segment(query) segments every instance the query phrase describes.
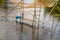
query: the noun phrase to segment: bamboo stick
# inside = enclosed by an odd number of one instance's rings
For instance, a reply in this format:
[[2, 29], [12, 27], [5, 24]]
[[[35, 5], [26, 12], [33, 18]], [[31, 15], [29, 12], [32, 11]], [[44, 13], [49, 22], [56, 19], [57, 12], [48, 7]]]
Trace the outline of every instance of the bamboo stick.
[[37, 40], [40, 40], [39, 35], [40, 23], [40, 18], [41, 8], [38, 9], [40, 9], [39, 14], [38, 18], [39, 16], [38, 23], [37, 34]]
[[53, 28], [54, 22], [54, 18], [52, 16], [52, 25], [50, 37], [50, 40], [52, 40], [53, 36], [53, 30], [54, 26]]
[[[37, 4], [42, 5], [44, 5], [44, 7], [52, 7], [54, 4], [56, 0], [53, 1], [53, 0], [52, 1], [52, 2], [49, 3], [48, 1], [50, 0], [35, 0], [33, 1]], [[28, 7], [30, 6], [31, 9], [32, 7], [36, 8], [32, 5], [33, 4], [35, 3], [33, 3], [31, 4], [27, 5], [29, 6], [25, 6]], [[17, 1], [14, 0], [10, 0], [12, 3]], [[19, 6], [21, 6], [20, 4]], [[16, 5], [16, 4], [15, 3], [15, 5]]]
[[36, 29], [35, 28], [36, 24], [35, 19], [36, 21], [36, 3], [34, 1], [34, 7], [35, 7], [34, 11], [33, 20], [32, 27], [33, 25], [32, 32], [32, 40], [33, 40], [37, 39], [35, 37], [35, 33]]
[[[21, 24], [21, 30], [23, 33], [23, 22], [24, 14], [24, 0], [21, 0], [21, 4], [23, 4], [22, 6], [23, 6], [23, 11], [22, 16], [23, 18], [21, 19], [22, 23]], [[22, 8], [22, 7], [21, 7], [21, 8]]]

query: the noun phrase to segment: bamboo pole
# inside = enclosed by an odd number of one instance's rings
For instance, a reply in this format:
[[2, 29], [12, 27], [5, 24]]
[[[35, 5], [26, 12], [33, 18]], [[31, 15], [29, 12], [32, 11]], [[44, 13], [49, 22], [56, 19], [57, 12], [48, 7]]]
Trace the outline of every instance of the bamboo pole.
[[21, 3], [22, 5], [23, 3], [23, 7], [20, 8], [23, 8], [22, 18], [23, 17], [21, 20], [21, 30], [23, 33], [23, 25], [24, 13], [24, 0], [22, 0]]
[[[28, 18], [23, 18], [23, 20], [32, 21], [34, 21], [32, 19]], [[9, 18], [15, 18], [17, 16], [6, 16], [7, 18], [11, 17]], [[39, 22], [35, 20], [36, 24], [37, 23]], [[0, 16], [1, 17], [6, 17], [4, 16]], [[40, 22], [42, 22], [41, 20]]]
[[36, 22], [35, 24], [36, 16], [36, 3], [34, 1], [34, 6], [35, 6], [33, 18], [32, 27], [33, 25], [32, 32], [32, 40], [35, 40], [35, 30]]
[[39, 8], [39, 13], [38, 18], [39, 16], [38, 23], [37, 34], [37, 40], [41, 40], [39, 39], [39, 35], [40, 23], [40, 18], [41, 8]]
[[50, 37], [50, 40], [52, 40], [53, 36], [53, 30], [54, 26], [53, 28], [54, 22], [54, 18], [52, 16], [52, 25]]
[[34, 11], [33, 21], [32, 26], [33, 26], [32, 31], [32, 40], [34, 40], [34, 39], [35, 35], [34, 37], [35, 33], [35, 24], [36, 26], [35, 21], [35, 17], [36, 15]]
[[[44, 7], [52, 7], [54, 4], [56, 0], [53, 0], [55, 1], [52, 0], [50, 1], [50, 2], [48, 2], [49, 0], [33, 0], [37, 3], [35, 4], [44, 5]], [[17, 1], [15, 0], [10, 0], [11, 3], [12, 1], [12, 3]], [[30, 5], [34, 4], [33, 2], [32, 4], [28, 4]], [[52, 1], [54, 1], [52, 3], [51, 1]], [[20, 4], [19, 6], [21, 6]], [[15, 5], [16, 5], [16, 4], [15, 3]]]

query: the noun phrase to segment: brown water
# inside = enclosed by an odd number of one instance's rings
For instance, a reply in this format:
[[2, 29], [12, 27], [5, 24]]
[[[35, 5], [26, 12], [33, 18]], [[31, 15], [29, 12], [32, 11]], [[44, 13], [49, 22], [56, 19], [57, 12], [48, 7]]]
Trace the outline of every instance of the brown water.
[[[24, 25], [24, 31], [22, 33], [20, 29], [21, 26], [20, 24], [17, 24], [15, 22], [16, 20], [15, 17], [13, 18], [12, 17], [7, 17], [7, 18], [0, 17], [0, 38], [1, 40], [32, 40], [33, 37], [33, 35], [32, 35], [32, 27]], [[41, 9], [43, 12], [40, 13], [40, 21], [42, 21], [40, 22], [40, 27], [39, 27], [39, 30], [37, 29], [38, 26], [37, 26], [37, 23], [36, 23], [36, 29], [34, 30], [36, 32], [34, 33], [35, 35], [34, 35], [34, 39], [37, 40], [37, 36], [39, 40], [60, 40], [60, 25], [59, 26], [60, 23], [58, 20], [55, 16], [54, 18], [52, 16], [48, 16], [48, 14], [44, 14], [44, 9]], [[14, 9], [14, 11], [12, 11], [8, 16], [16, 16], [16, 15], [19, 15], [22, 11], [20, 9], [16, 10], [18, 7], [16, 9]], [[34, 9], [31, 8], [31, 9], [28, 8], [28, 9], [25, 9], [25, 12], [24, 13], [25, 13], [25, 16], [26, 18], [31, 18], [32, 20], [33, 16], [32, 15], [30, 15], [28, 11], [33, 10], [34, 11]], [[10, 8], [9, 7], [7, 11], [4, 10], [2, 8], [0, 12], [0, 15], [5, 15], [8, 11], [10, 11], [13, 7], [15, 7], [15, 5], [11, 5], [11, 7]], [[26, 20], [23, 22], [31, 25], [32, 24], [32, 21], [28, 21]], [[40, 33], [38, 35], [39, 35], [39, 37], [37, 35], [38, 32]], [[37, 15], [39, 15], [37, 11]], [[31, 12], [33, 14], [34, 12]], [[37, 9], [38, 11], [39, 9]], [[47, 15], [48, 17], [46, 17]], [[55, 28], [57, 29], [55, 30]], [[44, 28], [41, 28], [44, 27]], [[43, 22], [45, 22], [43, 23]], [[52, 29], [52, 28], [54, 28]], [[10, 5], [9, 5], [10, 6]], [[54, 30], [55, 30], [55, 31]], [[37, 32], [38, 31], [38, 32]], [[51, 33], [52, 32], [52, 33]]]

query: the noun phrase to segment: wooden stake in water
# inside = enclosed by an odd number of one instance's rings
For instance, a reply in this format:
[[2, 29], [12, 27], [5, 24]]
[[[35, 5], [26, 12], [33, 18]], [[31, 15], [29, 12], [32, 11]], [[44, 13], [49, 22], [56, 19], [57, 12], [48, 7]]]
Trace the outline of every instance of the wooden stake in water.
[[32, 40], [35, 40], [35, 31], [36, 19], [36, 4], [34, 4], [35, 6], [34, 13], [32, 25]]
[[39, 40], [39, 33], [40, 21], [40, 16], [41, 8], [39, 8], [39, 13], [38, 18], [39, 16], [38, 23], [37, 34], [37, 40]]
[[54, 22], [54, 18], [52, 16], [52, 26], [51, 31], [50, 40], [52, 40], [53, 36], [52, 33], [53, 35], [53, 28]]
[[[23, 17], [21, 21], [21, 31], [23, 31], [23, 24], [24, 12], [24, 0], [21, 1], [21, 6], [23, 4], [23, 9], [22, 17]], [[22, 7], [21, 7], [21, 8], [22, 8]]]

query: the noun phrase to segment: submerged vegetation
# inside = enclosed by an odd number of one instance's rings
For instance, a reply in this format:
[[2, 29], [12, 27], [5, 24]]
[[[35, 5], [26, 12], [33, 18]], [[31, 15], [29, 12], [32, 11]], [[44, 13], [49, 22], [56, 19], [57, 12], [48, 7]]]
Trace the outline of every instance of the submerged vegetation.
[[[58, 17], [59, 21], [60, 19], [60, 0], [59, 0], [57, 4], [51, 14], [52, 15], [55, 17]], [[45, 10], [49, 13], [53, 7], [46, 7]]]

